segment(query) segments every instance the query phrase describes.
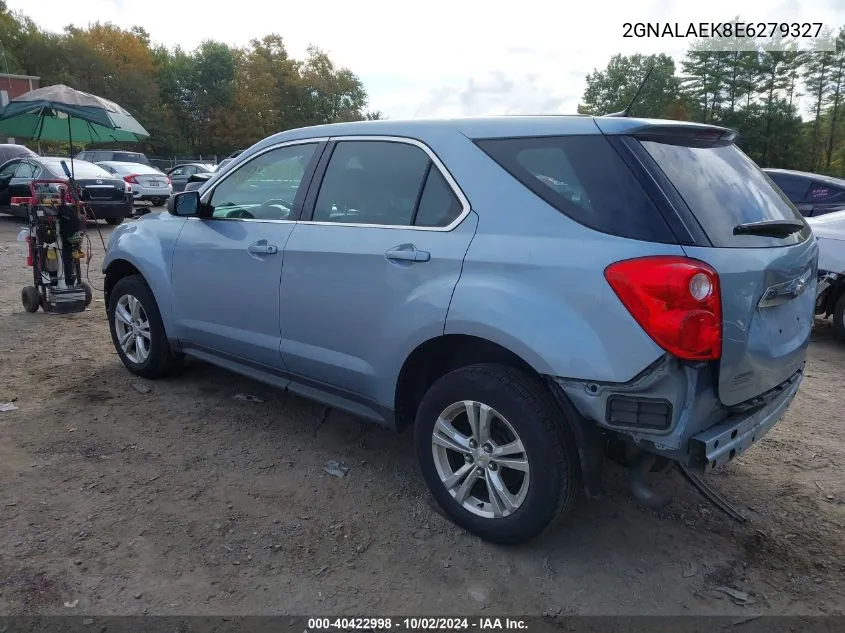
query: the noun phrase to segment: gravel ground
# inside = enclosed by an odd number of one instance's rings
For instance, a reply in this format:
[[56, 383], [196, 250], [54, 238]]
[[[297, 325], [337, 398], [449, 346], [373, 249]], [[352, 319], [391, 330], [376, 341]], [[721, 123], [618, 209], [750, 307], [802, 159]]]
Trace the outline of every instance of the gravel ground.
[[[194, 361], [178, 377], [156, 382], [139, 381], [122, 368], [112, 348], [100, 292], [86, 312], [63, 316], [24, 313], [19, 291], [29, 280], [22, 244], [14, 241], [23, 222], [0, 215], [0, 403], [13, 401], [20, 409], [0, 413], [0, 614], [175, 614], [711, 614], [843, 614], [845, 565], [845, 452], [841, 425], [845, 408], [845, 348], [832, 341], [829, 323], [817, 322], [806, 381], [784, 420], [754, 448], [711, 478], [715, 486], [750, 518], [744, 525], [730, 520], [675, 474], [662, 475], [659, 485], [677, 495], [670, 509], [659, 514], [639, 507], [627, 491], [624, 471], [608, 466], [603, 490], [595, 500], [582, 499], [563, 526], [525, 546], [506, 548], [490, 545], [457, 529], [434, 510], [414, 463], [410, 434], [397, 435], [332, 411], [326, 419], [322, 407]], [[102, 289], [102, 250], [95, 230], [89, 230], [95, 247], [90, 276], [93, 287]], [[350, 467], [343, 479], [323, 472], [328, 459]], [[241, 392], [259, 397], [261, 403], [234, 399]]]

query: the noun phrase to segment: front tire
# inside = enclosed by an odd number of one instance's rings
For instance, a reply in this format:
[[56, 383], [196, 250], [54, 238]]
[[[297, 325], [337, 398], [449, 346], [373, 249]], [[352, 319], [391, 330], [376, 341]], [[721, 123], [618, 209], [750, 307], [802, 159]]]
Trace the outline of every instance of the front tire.
[[440, 378], [426, 393], [419, 407], [415, 424], [415, 446], [422, 473], [435, 500], [455, 523], [486, 540], [502, 544], [514, 544], [527, 541], [537, 536], [572, 505], [578, 486], [579, 473], [577, 453], [571, 432], [546, 387], [533, 377], [507, 366], [487, 364], [458, 369]]
[[143, 377], [153, 379], [166, 375], [178, 367], [182, 356], [173, 352], [169, 344], [158, 307], [151, 290], [140, 275], [132, 275], [120, 279], [111, 291], [108, 309], [109, 324], [113, 343], [120, 358], [130, 372]]
[[106, 218], [106, 221], [108, 225], [116, 226], [121, 224], [123, 222], [123, 218], [119, 218], [109, 217], [111, 218]]
[[845, 344], [845, 290], [840, 295], [834, 307], [832, 316], [833, 322], [833, 334], [835, 339], [841, 343]]

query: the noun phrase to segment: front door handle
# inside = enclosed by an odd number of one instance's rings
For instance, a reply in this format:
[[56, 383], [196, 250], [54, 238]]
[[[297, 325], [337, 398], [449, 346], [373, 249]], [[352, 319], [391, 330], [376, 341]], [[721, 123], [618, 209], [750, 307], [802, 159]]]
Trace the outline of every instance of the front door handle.
[[263, 241], [256, 242], [249, 245], [247, 249], [249, 253], [254, 254], [275, 254], [278, 252], [278, 248], [276, 245], [267, 243], [266, 241], [262, 240]]
[[426, 262], [430, 260], [430, 252], [419, 250], [412, 244], [404, 244], [388, 250], [384, 256], [389, 260], [411, 262]]

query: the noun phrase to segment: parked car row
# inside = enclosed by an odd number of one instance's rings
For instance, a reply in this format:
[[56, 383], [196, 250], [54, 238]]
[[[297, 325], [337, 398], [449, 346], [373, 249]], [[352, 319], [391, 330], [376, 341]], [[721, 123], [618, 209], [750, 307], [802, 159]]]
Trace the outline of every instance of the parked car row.
[[0, 166], [0, 211], [25, 218], [25, 209], [18, 205], [11, 205], [13, 197], [29, 197], [31, 192], [30, 184], [33, 180], [41, 179], [67, 180], [65, 169], [72, 172], [75, 180], [80, 187], [81, 196], [94, 220], [102, 219], [110, 224], [117, 225], [132, 214], [132, 196], [124, 180], [111, 174], [95, 164], [83, 160], [55, 157], [41, 157], [34, 155], [11, 159]]
[[[163, 171], [152, 165], [149, 159], [142, 153], [123, 150], [83, 150], [75, 155], [73, 161], [74, 165], [81, 165], [87, 173], [92, 173], [91, 164], [97, 165], [111, 176], [121, 179], [127, 184], [135, 203], [149, 202], [154, 206], [162, 206], [173, 193], [197, 188], [240, 154], [242, 150], [235, 151], [217, 165], [202, 163], [183, 163]], [[20, 176], [14, 175], [17, 170], [17, 162], [14, 169], [5, 164], [13, 159], [24, 158], [39, 158], [37, 154], [23, 145], [13, 144], [0, 144], [0, 168], [5, 168], [4, 172], [8, 177], [6, 182], [0, 177], [0, 211], [5, 210], [10, 211], [7, 205], [3, 206], [3, 196], [10, 197], [9, 193], [3, 194], [3, 188], [13, 184], [17, 187], [22, 187], [27, 179], [23, 167]], [[60, 173], [57, 177], [63, 177]]]

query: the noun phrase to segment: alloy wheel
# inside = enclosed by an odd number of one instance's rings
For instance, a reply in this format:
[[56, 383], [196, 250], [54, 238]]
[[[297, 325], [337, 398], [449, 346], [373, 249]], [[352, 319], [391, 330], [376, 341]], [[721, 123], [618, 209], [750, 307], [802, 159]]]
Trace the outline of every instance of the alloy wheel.
[[125, 294], [118, 299], [114, 313], [114, 324], [118, 342], [128, 360], [136, 364], [143, 364], [150, 355], [151, 343], [150, 323], [142, 304], [136, 297], [130, 294]]
[[466, 510], [481, 517], [497, 519], [511, 515], [522, 505], [528, 492], [530, 469], [528, 456], [522, 442], [511, 423], [493, 408], [483, 403], [472, 400], [464, 400], [449, 405], [439, 416], [432, 432], [432, 452], [436, 469], [443, 485], [454, 499]]

